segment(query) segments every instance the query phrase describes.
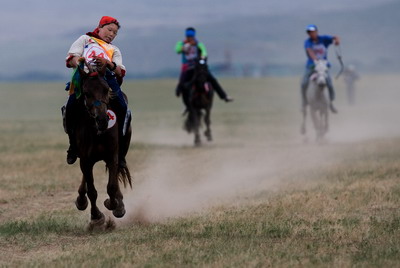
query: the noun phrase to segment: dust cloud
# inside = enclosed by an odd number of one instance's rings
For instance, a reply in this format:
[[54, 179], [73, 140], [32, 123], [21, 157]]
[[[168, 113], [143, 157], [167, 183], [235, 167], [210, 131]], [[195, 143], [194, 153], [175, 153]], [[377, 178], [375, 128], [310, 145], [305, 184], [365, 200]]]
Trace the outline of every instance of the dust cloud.
[[[308, 124], [308, 134], [310, 142], [306, 144], [299, 133], [300, 117], [297, 107], [293, 109], [293, 120], [285, 123], [290, 126], [282, 126], [283, 131], [291, 131], [294, 135], [283, 135], [279, 137], [268, 136], [271, 127], [277, 128], [281, 126], [265, 126], [263, 135], [256, 135], [252, 138], [242, 136], [239, 130], [235, 135], [222, 141], [218, 140], [201, 148], [193, 148], [188, 145], [178, 145], [189, 138], [180, 134], [173, 139], [170, 132], [164, 136], [161, 129], [156, 137], [169, 136], [168, 143], [172, 150], [160, 150], [146, 161], [146, 167], [136, 173], [136, 181], [133, 192], [125, 193], [125, 203], [128, 213], [120, 223], [127, 225], [137, 222], [145, 223], [162, 221], [169, 218], [181, 217], [191, 213], [199, 213], [214, 206], [238, 204], [260, 193], [278, 190], [285, 186], [285, 179], [309, 172], [316, 167], [323, 167], [338, 158], [336, 146], [353, 143], [400, 136], [400, 126], [398, 116], [400, 109], [398, 102], [400, 95], [396, 87], [396, 79], [390, 82], [388, 77], [371, 78], [359, 82], [356, 103], [353, 107], [347, 104], [340, 82], [337, 87], [338, 95], [344, 96], [336, 101], [340, 114], [331, 115], [331, 128], [325, 144], [319, 145], [313, 142], [314, 132], [310, 121]], [[223, 136], [218, 131], [214, 136]], [[149, 138], [153, 142], [154, 136]]]
[[[272, 167], [266, 161], [264, 165], [260, 160], [250, 162], [246, 155], [240, 156], [235, 152], [231, 152], [230, 156], [223, 155], [210, 149], [206, 148], [207, 153], [199, 152], [193, 152], [199, 154], [198, 159], [194, 155], [187, 159], [183, 156], [169, 155], [157, 156], [152, 159], [149, 169], [139, 175], [148, 179], [136, 185], [131, 196], [126, 197], [126, 205], [130, 210], [127, 215], [128, 221], [153, 222], [172, 217], [178, 217], [190, 212], [197, 212], [214, 205], [236, 202], [235, 197], [246, 195], [253, 192], [263, 183], [263, 178], [272, 174]], [[193, 165], [193, 161], [200, 164], [200, 166]], [[202, 150], [202, 148], [197, 148], [196, 150]]]

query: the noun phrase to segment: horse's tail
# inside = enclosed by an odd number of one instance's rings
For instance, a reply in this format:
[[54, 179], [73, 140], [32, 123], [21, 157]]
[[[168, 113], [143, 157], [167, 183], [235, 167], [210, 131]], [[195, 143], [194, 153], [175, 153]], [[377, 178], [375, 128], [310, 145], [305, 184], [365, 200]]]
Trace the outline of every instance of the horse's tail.
[[128, 183], [131, 188], [132, 188], [132, 180], [130, 172], [127, 166], [119, 166], [117, 176], [119, 181], [123, 183], [125, 188], [126, 188]]
[[[132, 180], [130, 172], [127, 166], [118, 166], [117, 177], [120, 182], [123, 183], [125, 188], [126, 188], [128, 183], [131, 188], [132, 188]], [[109, 170], [108, 166], [106, 164], [106, 172], [110, 171]]]
[[184, 124], [184, 129], [189, 133], [190, 133], [200, 126], [201, 122], [202, 113], [201, 110], [199, 110], [197, 111], [192, 109], [192, 111], [188, 111], [186, 115], [186, 118]]

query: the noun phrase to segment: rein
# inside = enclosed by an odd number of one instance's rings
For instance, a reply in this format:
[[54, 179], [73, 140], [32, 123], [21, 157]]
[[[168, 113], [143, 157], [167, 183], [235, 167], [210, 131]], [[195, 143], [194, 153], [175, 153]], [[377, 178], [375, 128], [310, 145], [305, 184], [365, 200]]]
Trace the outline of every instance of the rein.
[[335, 50], [336, 56], [340, 64], [341, 68], [339, 72], [336, 76], [335, 79], [338, 79], [339, 77], [342, 73], [344, 69], [344, 66], [342, 58], [342, 54], [340, 45], [336, 45], [338, 46], [335, 46]]

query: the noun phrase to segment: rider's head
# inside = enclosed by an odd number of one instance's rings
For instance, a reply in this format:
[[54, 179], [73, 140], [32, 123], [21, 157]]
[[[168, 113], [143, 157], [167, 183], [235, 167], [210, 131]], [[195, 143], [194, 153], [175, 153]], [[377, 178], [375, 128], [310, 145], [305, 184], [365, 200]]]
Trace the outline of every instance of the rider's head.
[[196, 34], [196, 30], [192, 27], [190, 27], [185, 30], [185, 35], [187, 39], [194, 39]]
[[108, 16], [104, 16], [100, 19], [98, 27], [94, 30], [94, 33], [97, 33], [100, 38], [108, 43], [111, 43], [117, 35], [120, 25], [117, 19]]
[[316, 39], [318, 35], [318, 29], [316, 25], [312, 24], [308, 25], [307, 24], [306, 31], [308, 35], [309, 35], [311, 39]]

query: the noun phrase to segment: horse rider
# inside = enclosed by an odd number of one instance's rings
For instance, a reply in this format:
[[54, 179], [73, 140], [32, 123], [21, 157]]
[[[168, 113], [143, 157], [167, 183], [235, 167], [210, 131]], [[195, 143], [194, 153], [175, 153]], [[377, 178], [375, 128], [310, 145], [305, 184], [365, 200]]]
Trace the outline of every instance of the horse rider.
[[[106, 73], [104, 78], [107, 82], [112, 91], [112, 101], [116, 103], [115, 107], [119, 126], [119, 152], [123, 151], [121, 147], [123, 143], [122, 130], [126, 119], [130, 118], [130, 112], [120, 87], [126, 72], [126, 69], [122, 62], [122, 56], [119, 48], [111, 43], [117, 35], [120, 25], [117, 19], [107, 16], [103, 16], [100, 20], [98, 25], [93, 31], [79, 37], [70, 47], [66, 60], [66, 67], [77, 69], [80, 58], [84, 57], [89, 64], [96, 68], [100, 68], [105, 65], [107, 66]], [[67, 83], [67, 90], [69, 90], [69, 97], [65, 109], [66, 131], [69, 137], [70, 146], [67, 152], [67, 164], [73, 164], [77, 159], [77, 145], [73, 137], [75, 124], [76, 111], [77, 96], [71, 83]], [[126, 166], [125, 155], [119, 154], [119, 166]]]
[[[309, 37], [309, 38], [305, 40], [304, 46], [307, 57], [306, 69], [302, 81], [301, 86], [302, 106], [302, 110], [305, 111], [307, 104], [307, 100], [306, 93], [309, 81], [309, 79], [313, 72], [315, 65], [315, 61], [322, 59], [327, 60], [328, 48], [331, 44], [338, 45], [340, 44], [340, 40], [338, 36], [326, 35], [318, 35], [318, 30], [317, 25], [311, 24], [306, 27], [306, 31]], [[335, 93], [330, 75], [328, 74], [327, 81], [327, 85], [329, 93], [330, 101], [330, 109], [333, 113], [337, 113], [337, 109], [333, 106], [333, 101], [335, 98]], [[328, 67], [330, 67], [330, 63], [328, 63]]]
[[351, 64], [345, 68], [343, 72], [343, 80], [346, 86], [347, 96], [348, 94], [348, 100], [349, 104], [354, 104], [355, 100], [354, 97], [355, 99], [354, 93], [355, 95], [355, 82], [360, 79], [360, 76], [356, 70], [354, 65]]
[[[201, 42], [196, 39], [196, 29], [190, 27], [185, 30], [185, 40], [176, 42], [175, 50], [177, 54], [182, 54], [182, 63], [181, 72], [178, 84], [176, 88], [176, 96], [179, 97], [182, 93], [182, 97], [185, 105], [188, 108], [190, 83], [193, 77], [194, 73], [194, 68], [197, 60], [202, 59], [207, 59], [207, 51], [205, 45]], [[213, 88], [217, 93], [220, 98], [226, 102], [230, 102], [234, 100], [227, 95], [213, 75], [208, 71], [208, 80], [211, 84]]]

